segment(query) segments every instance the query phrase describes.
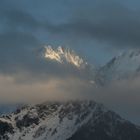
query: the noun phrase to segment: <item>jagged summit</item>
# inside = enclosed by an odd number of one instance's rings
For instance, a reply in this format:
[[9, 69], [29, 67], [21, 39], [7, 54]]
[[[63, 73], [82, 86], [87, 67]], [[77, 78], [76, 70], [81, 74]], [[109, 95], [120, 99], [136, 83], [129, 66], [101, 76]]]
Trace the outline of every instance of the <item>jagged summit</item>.
[[77, 67], [78, 68], [85, 68], [86, 66], [87, 64], [88, 66], [87, 62], [86, 62], [72, 50], [69, 48], [64, 48], [60, 46], [57, 48], [53, 48], [53, 47], [49, 45], [44, 47], [45, 49], [44, 56], [45, 58], [53, 60], [58, 62], [62, 64], [67, 63], [69, 63]]

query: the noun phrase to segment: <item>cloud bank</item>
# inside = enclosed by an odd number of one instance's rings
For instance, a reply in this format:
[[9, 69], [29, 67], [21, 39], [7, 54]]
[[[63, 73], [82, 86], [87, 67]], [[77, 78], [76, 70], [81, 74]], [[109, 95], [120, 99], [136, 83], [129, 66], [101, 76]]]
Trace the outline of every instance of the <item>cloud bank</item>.
[[85, 80], [77, 77], [68, 76], [66, 77], [57, 77], [51, 78], [48, 80], [38, 80], [35, 82], [17, 82], [17, 77], [16, 79], [13, 77], [0, 75], [0, 90], [1, 88], [0, 97], [0, 102], [3, 103], [34, 103], [43, 102], [49, 100], [61, 100], [59, 101], [68, 100], [94, 100], [100, 103], [102, 103], [107, 107], [115, 111], [120, 114], [120, 115], [126, 119], [130, 120], [137, 124], [140, 124], [140, 119], [139, 121], [140, 115], [139, 110], [140, 102], [139, 104], [140, 95], [139, 93], [140, 89], [139, 85], [140, 81], [140, 78], [122, 80], [118, 82], [113, 82], [109, 85], [104, 87], [99, 87], [94, 86]]

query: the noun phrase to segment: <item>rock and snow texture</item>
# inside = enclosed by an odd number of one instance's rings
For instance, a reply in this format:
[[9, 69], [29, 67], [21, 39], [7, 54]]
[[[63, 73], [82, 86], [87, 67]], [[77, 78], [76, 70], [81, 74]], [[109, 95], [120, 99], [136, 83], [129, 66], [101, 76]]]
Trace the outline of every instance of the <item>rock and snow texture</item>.
[[50, 46], [45, 46], [45, 51], [44, 56], [45, 58], [53, 60], [58, 62], [62, 64], [67, 63], [68, 63], [75, 66], [75, 67], [80, 68], [81, 68], [81, 69], [86, 67], [87, 64], [88, 66], [87, 62], [86, 62], [80, 57], [72, 50], [68, 48], [64, 48], [60, 46], [58, 48], [54, 49]]
[[0, 119], [0, 139], [3, 140], [93, 140], [91, 139], [98, 140], [136, 140], [140, 140], [140, 128], [123, 119], [115, 113], [105, 108], [103, 105], [95, 103], [94, 101], [69, 101], [65, 102], [48, 102], [41, 104], [30, 106], [26, 106], [9, 115], [2, 116]]

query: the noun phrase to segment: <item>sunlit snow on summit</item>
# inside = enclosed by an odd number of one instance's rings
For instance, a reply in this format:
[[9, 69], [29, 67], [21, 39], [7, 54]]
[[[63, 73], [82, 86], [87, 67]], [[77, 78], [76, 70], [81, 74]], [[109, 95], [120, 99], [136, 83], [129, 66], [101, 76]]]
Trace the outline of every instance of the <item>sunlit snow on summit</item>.
[[56, 49], [53, 49], [52, 46], [49, 45], [44, 47], [45, 48], [45, 52], [44, 57], [58, 62], [63, 64], [65, 63], [69, 63], [79, 68], [84, 68], [87, 64], [88, 63], [84, 62], [84, 60], [77, 55], [74, 51], [69, 49], [70, 48], [64, 48], [60, 46]]

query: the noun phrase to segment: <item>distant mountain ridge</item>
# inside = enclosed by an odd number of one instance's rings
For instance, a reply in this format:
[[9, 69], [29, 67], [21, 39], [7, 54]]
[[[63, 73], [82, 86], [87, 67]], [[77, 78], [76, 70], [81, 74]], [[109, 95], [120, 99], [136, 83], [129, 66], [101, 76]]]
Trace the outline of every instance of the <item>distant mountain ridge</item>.
[[90, 75], [90, 81], [96, 84], [97, 85], [103, 85], [108, 84], [114, 81], [123, 80], [137, 76], [140, 72], [140, 51], [139, 49], [129, 50], [125, 52], [124, 52], [120, 55], [116, 56], [113, 58], [107, 63], [102, 67], [96, 68], [96, 67], [89, 64], [81, 57], [78, 55], [72, 50], [68, 48], [59, 47], [55, 49], [54, 49], [50, 46], [45, 46], [44, 57], [47, 59], [52, 60], [59, 63], [64, 64], [69, 64], [75, 66], [79, 71], [83, 70]]

